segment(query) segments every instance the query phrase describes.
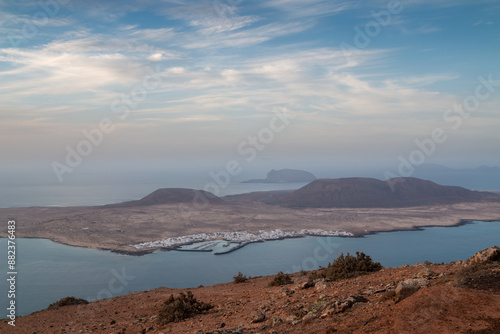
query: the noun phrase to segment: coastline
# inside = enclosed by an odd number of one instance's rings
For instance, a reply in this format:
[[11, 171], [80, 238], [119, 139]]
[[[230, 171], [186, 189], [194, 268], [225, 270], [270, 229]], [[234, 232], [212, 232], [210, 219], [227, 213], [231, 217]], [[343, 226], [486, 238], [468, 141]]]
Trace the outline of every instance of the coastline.
[[402, 232], [407, 231], [422, 231], [427, 228], [438, 227], [450, 228], [459, 227], [465, 225], [472, 224], [475, 222], [500, 222], [500, 218], [498, 219], [459, 219], [457, 223], [450, 225], [444, 225], [434, 224], [414, 226], [409, 228], [398, 229], [378, 231], [369, 231], [365, 233], [361, 233], [350, 236], [353, 238], [362, 238], [368, 235], [374, 235], [380, 233]]
[[[185, 212], [176, 204], [153, 205], [145, 208], [101, 208], [97, 210], [90, 207], [82, 208], [45, 208], [41, 207], [8, 209], [0, 209], [0, 217], [16, 219], [16, 236], [28, 238], [44, 238], [66, 245], [98, 249], [133, 256], [149, 254], [157, 250], [173, 250], [179, 244], [185, 244], [203, 240], [192, 240], [184, 239], [174, 244], [158, 244], [154, 247], [138, 249], [132, 245], [169, 239], [182, 238], [181, 236], [217, 234], [213, 239], [223, 239], [241, 243], [249, 240], [244, 238], [236, 240], [225, 238], [224, 233], [235, 234], [241, 233], [258, 234], [262, 231], [280, 230], [290, 232], [311, 229], [335, 232], [340, 231], [350, 232], [349, 237], [361, 237], [380, 232], [417, 230], [433, 226], [455, 226], [475, 220], [489, 221], [500, 221], [500, 205], [496, 202], [469, 202], [450, 205], [440, 205], [399, 208], [339, 208], [321, 209], [315, 208], [293, 209], [269, 205], [260, 205], [258, 209], [253, 205], [245, 204], [211, 205], [203, 209]], [[276, 235], [269, 239], [287, 238], [295, 235]], [[7, 237], [6, 229], [0, 232], [0, 236]], [[336, 233], [335, 236], [347, 237]]]
[[64, 245], [68, 246], [77, 247], [100, 250], [123, 255], [132, 256], [142, 256], [151, 254], [157, 251], [172, 251], [213, 253], [213, 255], [223, 255], [231, 253], [253, 243], [267, 242], [298, 238], [303, 238], [308, 236], [317, 237], [361, 238], [363, 238], [369, 235], [374, 235], [380, 233], [385, 233], [407, 231], [422, 231], [427, 228], [438, 227], [444, 227], [448, 228], [457, 227], [478, 222], [496, 222], [500, 223], [500, 218], [498, 219], [459, 219], [456, 223], [451, 225], [435, 224], [423, 225], [406, 228], [399, 228], [388, 230], [379, 230], [367, 231], [363, 233], [358, 233], [350, 235], [315, 235], [311, 234], [305, 235], [283, 236], [283, 237], [265, 240], [248, 241], [244, 242], [239, 242], [239, 245], [232, 248], [226, 252], [214, 252], [212, 250], [186, 249], [182, 249], [179, 247], [198, 243], [203, 241], [195, 241], [168, 247], [159, 247], [147, 249], [127, 249], [113, 248], [102, 246], [91, 247], [93, 246], [74, 244], [58, 240], [58, 238], [29, 236], [26, 237], [22, 236], [16, 237], [20, 239], [44, 239]]

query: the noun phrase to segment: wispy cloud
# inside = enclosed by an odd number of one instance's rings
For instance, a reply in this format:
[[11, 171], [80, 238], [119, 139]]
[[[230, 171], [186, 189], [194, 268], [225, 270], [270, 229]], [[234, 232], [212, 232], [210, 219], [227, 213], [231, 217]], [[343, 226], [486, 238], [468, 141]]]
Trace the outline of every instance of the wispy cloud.
[[[463, 92], [475, 88], [469, 79], [490, 73], [493, 67], [491, 50], [483, 51], [478, 40], [492, 41], [495, 24], [493, 17], [476, 12], [467, 24], [481, 27], [482, 35], [471, 39], [467, 32], [459, 42], [455, 18], [450, 19], [449, 6], [463, 7], [463, 16], [475, 5], [465, 1], [441, 1], [419, 0], [404, 2], [402, 15], [394, 15], [378, 34], [369, 34], [369, 44], [357, 47], [347, 58], [340, 46], [342, 42], [353, 44], [357, 28], [364, 30], [367, 23], [375, 20], [372, 12], [387, 9], [387, 1], [310, 0], [233, 1], [192, 0], [146, 1], [132, 0], [127, 2], [92, 0], [88, 2], [70, 2], [26, 43], [17, 47], [4, 43], [0, 49], [0, 98], [2, 115], [12, 129], [26, 129], [41, 136], [63, 125], [66, 132], [55, 140], [56, 144], [80, 133], [82, 124], [92, 125], [95, 119], [110, 114], [110, 103], [125, 96], [145, 78], [147, 65], [157, 67], [162, 84], [147, 93], [147, 98], [131, 110], [128, 118], [116, 135], [116, 141], [127, 140], [126, 131], [137, 131], [144, 143], [152, 136], [160, 143], [174, 138], [180, 144], [178, 151], [197, 151], [201, 140], [189, 137], [189, 133], [204, 133], [203, 147], [210, 153], [220, 149], [213, 147], [227, 142], [265, 125], [274, 106], [290, 106], [299, 117], [294, 123], [298, 131], [281, 137], [289, 145], [328, 148], [324, 141], [341, 142], [343, 137], [355, 142], [369, 132], [386, 144], [392, 142], [391, 134], [403, 137], [406, 131], [422, 133], [442, 118], [442, 112], [463, 98]], [[6, 11], [0, 19], [0, 34], [18, 34], [39, 7], [36, 0], [2, 7]], [[498, 123], [495, 99], [481, 104], [483, 109], [474, 124], [491, 126]], [[478, 47], [477, 57], [473, 58], [468, 52], [456, 53], [457, 49], [463, 49], [464, 41], [474, 42]], [[494, 2], [483, 0], [482, 12], [493, 11]], [[439, 15], [430, 16], [422, 8], [428, 8]], [[437, 41], [448, 36], [446, 47]], [[228, 124], [238, 126], [234, 132]]]
[[290, 17], [296, 18], [303, 17], [313, 17], [329, 15], [358, 7], [360, 5], [355, 1], [324, 0], [299, 1], [301, 0], [272, 0], [266, 2], [266, 6], [274, 7], [286, 13]]
[[407, 77], [387, 80], [385, 81], [386, 85], [390, 86], [397, 85], [402, 85], [414, 87], [420, 87], [436, 83], [437, 82], [452, 80], [457, 79], [460, 77], [458, 74], [427, 74], [429, 75], [413, 76]]

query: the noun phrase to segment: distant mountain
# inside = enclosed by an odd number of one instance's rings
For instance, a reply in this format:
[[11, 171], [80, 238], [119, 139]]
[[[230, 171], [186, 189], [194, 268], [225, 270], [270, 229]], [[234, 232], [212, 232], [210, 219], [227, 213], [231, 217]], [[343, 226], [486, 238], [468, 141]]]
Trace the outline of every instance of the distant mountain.
[[276, 170], [272, 169], [267, 175], [266, 179], [255, 179], [242, 182], [245, 183], [285, 183], [306, 182], [310, 182], [316, 180], [315, 176], [309, 172], [301, 170], [288, 169]]
[[437, 164], [427, 163], [416, 168], [416, 171], [423, 172], [465, 172], [472, 173], [470, 172], [491, 173], [496, 173], [500, 172], [500, 167], [492, 166], [484, 166], [484, 165], [474, 168], [459, 168], [461, 169], [452, 168]]
[[[235, 196], [230, 200], [245, 200], [245, 196], [252, 201], [258, 200], [267, 204], [299, 208], [339, 208], [384, 207], [404, 207], [441, 204], [451, 204], [465, 202], [474, 202], [486, 200], [500, 201], [500, 195], [487, 192], [472, 191], [464, 188], [453, 186], [442, 186], [430, 181], [413, 178], [396, 178], [386, 181], [369, 178], [343, 178], [339, 179], [318, 179], [295, 191], [283, 192], [266, 192]], [[394, 192], [389, 186], [393, 186]]]
[[464, 187], [469, 189], [486, 190], [500, 190], [500, 168], [493, 166], [482, 166], [474, 168], [462, 169], [455, 169], [435, 164], [423, 164], [415, 169], [413, 176], [419, 178], [433, 181], [439, 184], [446, 185], [452, 185]]
[[156, 205], [161, 204], [192, 203], [198, 201], [203, 203], [218, 204], [225, 203], [222, 199], [211, 193], [202, 190], [198, 190], [181, 188], [162, 188], [155, 191], [141, 199], [122, 203], [107, 205], [103, 207], [134, 207]]

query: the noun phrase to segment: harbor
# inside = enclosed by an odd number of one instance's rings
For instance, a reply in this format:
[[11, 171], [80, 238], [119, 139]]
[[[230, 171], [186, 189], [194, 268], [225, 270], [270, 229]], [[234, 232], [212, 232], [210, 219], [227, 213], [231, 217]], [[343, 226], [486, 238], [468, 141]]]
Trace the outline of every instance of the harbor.
[[257, 233], [253, 233], [245, 231], [204, 233], [170, 238], [133, 245], [136, 249], [147, 250], [145, 249], [152, 249], [172, 250], [194, 252], [211, 252], [215, 255], [220, 255], [229, 253], [241, 248], [250, 243], [291, 238], [298, 238], [306, 236], [325, 236], [350, 237], [354, 236], [352, 233], [343, 231], [327, 231], [319, 229], [292, 231], [284, 231], [278, 229], [270, 231], [265, 231], [261, 230]]

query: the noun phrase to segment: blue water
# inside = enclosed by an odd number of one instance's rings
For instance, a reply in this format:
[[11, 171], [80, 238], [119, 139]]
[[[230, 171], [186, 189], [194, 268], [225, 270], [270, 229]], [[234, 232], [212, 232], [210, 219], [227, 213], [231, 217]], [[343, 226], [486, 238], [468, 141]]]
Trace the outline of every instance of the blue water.
[[[159, 252], [139, 257], [127, 256], [99, 250], [66, 246], [44, 239], [17, 239], [17, 282], [16, 287], [17, 315], [23, 315], [45, 308], [51, 303], [65, 296], [73, 296], [90, 300], [109, 297], [158, 287], [185, 288], [231, 281], [233, 276], [240, 272], [250, 276], [271, 275], [279, 271], [292, 272], [315, 269], [321, 266], [325, 266], [341, 253], [362, 251], [386, 266], [396, 266], [421, 262], [428, 260], [432, 262], [446, 262], [466, 259], [477, 251], [500, 243], [500, 222], [477, 222], [457, 227], [431, 227], [423, 230], [379, 233], [362, 238], [310, 237], [252, 244], [232, 253], [216, 256], [209, 253], [185, 252]], [[0, 265], [1, 279], [0, 283], [1, 309], [7, 305], [6, 260], [1, 260]], [[0, 239], [0, 259], [6, 259], [6, 239]]]
[[[72, 184], [36, 184], [18, 185], [0, 184], [0, 208], [39, 206], [91, 206], [117, 203], [139, 199], [160, 188], [172, 188], [176, 187], [183, 188], [202, 189], [211, 181], [191, 179], [169, 180], [162, 182], [147, 182], [143, 181], [117, 184], [104, 181], [100, 184], [95, 181], [86, 183], [84, 182]], [[218, 196], [222, 196], [259, 191], [280, 190], [295, 190], [307, 184], [305, 183], [286, 183], [266, 184], [233, 182], [219, 189]]]

